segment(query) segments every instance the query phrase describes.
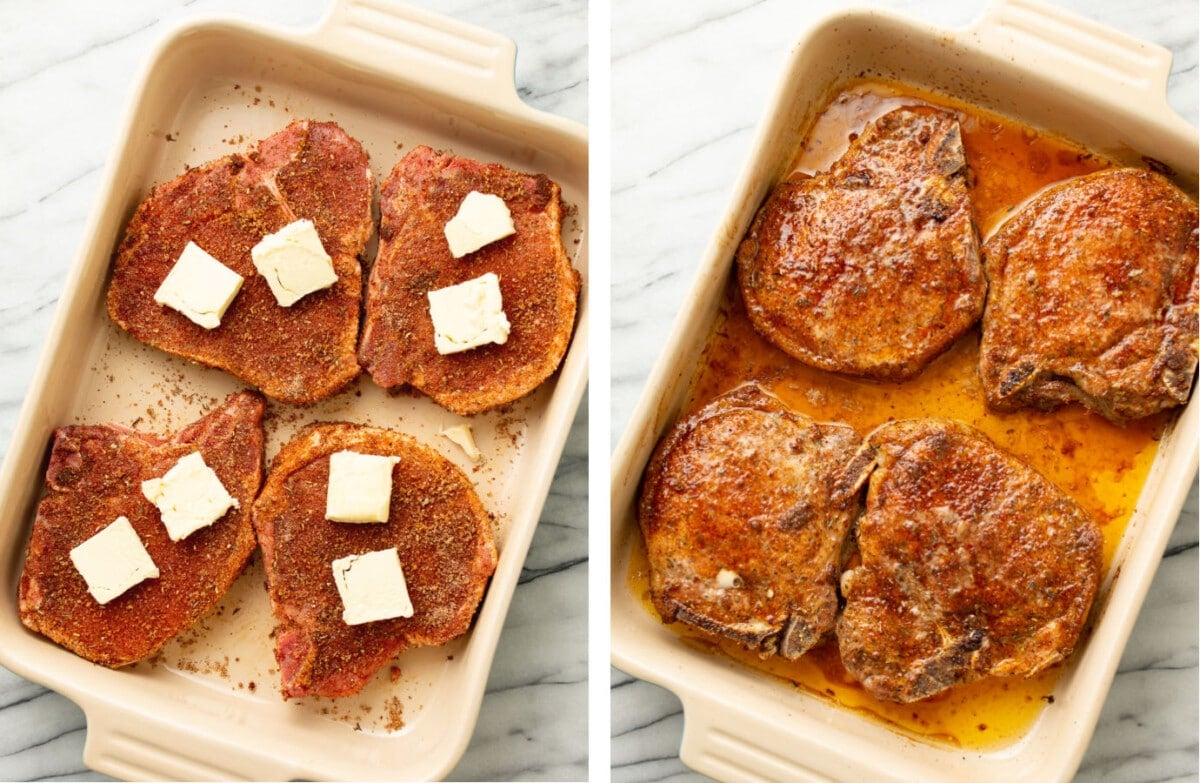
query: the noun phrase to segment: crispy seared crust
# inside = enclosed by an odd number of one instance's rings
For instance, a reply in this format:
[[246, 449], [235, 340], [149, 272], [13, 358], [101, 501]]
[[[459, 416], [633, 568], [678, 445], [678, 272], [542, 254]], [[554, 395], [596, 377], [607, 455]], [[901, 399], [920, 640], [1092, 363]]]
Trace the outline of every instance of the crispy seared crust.
[[792, 179], [777, 186], [762, 206], [738, 250], [739, 281], [751, 322], [762, 335], [794, 358], [824, 370], [898, 381], [914, 376], [974, 324], [982, 312], [985, 290], [967, 185], [968, 171], [957, 120], [946, 111], [914, 107], [896, 109], [870, 124], [826, 174]]
[[842, 590], [846, 605], [836, 629], [844, 667], [876, 698], [903, 703], [924, 699], [954, 685], [990, 676], [1031, 676], [1069, 656], [1078, 641], [1100, 582], [1102, 535], [1097, 524], [1072, 499], [1023, 462], [996, 447], [982, 433], [954, 420], [924, 419], [889, 422], [871, 433], [854, 464], [859, 483], [869, 481], [866, 510], [855, 526], [860, 565], [843, 573]]
[[[381, 188], [380, 250], [370, 276], [359, 359], [376, 384], [390, 389], [410, 384], [456, 414], [472, 414], [498, 407], [527, 395], [554, 372], [566, 352], [573, 331], [580, 280], [563, 248], [561, 234], [562, 209], [559, 186], [544, 175], [521, 174], [497, 164], [484, 164], [421, 146], [412, 150], [397, 164]], [[443, 357], [435, 348], [427, 292], [478, 277], [488, 272], [498, 274], [504, 309], [512, 329], [506, 341]], [[453, 259], [443, 232], [465, 196], [472, 190], [502, 196], [510, 209], [517, 233], [459, 259]]]
[[[263, 554], [272, 606], [278, 623], [274, 636], [285, 699], [312, 695], [339, 696], [357, 693], [370, 677], [404, 648], [443, 644], [466, 632], [498, 561], [489, 516], [466, 476], [442, 456], [405, 435], [384, 429], [344, 423], [306, 426], [274, 459], [264, 488], [254, 507], [254, 525]], [[342, 620], [343, 607], [330, 566], [334, 559], [395, 546], [398, 550], [415, 616], [348, 626]], [[328, 455], [342, 449], [401, 457], [394, 469], [389, 522], [380, 524], [348, 524], [327, 521], [324, 517], [328, 477]]]
[[983, 324], [979, 372], [989, 407], [1006, 411], [1028, 406], [1049, 409], [1075, 401], [1117, 423], [1186, 403], [1197, 366], [1198, 345], [1197, 326], [1197, 205], [1164, 177], [1149, 171], [1125, 168], [1102, 171], [1059, 184], [1036, 197], [984, 244], [983, 253], [990, 286]]
[[[334, 123], [299, 121], [263, 141], [248, 154], [235, 154], [189, 170], [177, 179], [156, 187], [136, 211], [114, 260], [107, 307], [112, 320], [142, 342], [198, 362], [226, 370], [277, 400], [293, 403], [314, 402], [343, 389], [360, 372], [355, 354], [362, 294], [362, 272], [358, 258], [372, 230], [371, 205], [374, 185], [364, 149]], [[266, 235], [299, 218], [312, 219], [339, 278], [333, 287], [308, 295], [289, 308], [279, 306], [264, 279], [256, 273], [249, 251]], [[206, 330], [172, 309], [153, 302], [153, 295], [190, 239], [246, 279], [218, 328]]]
[[[252, 505], [262, 480], [264, 400], [254, 392], [234, 393], [223, 405], [166, 441], [117, 426], [96, 425], [68, 426], [56, 431], [46, 478], [46, 493], [39, 505], [19, 586], [19, 610], [22, 623], [87, 659], [114, 668], [143, 660], [210, 610], [239, 575], [256, 545], [250, 519]], [[198, 450], [240, 506], [179, 542], [171, 542], [157, 509], [141, 494], [141, 481], [164, 475], [179, 458]], [[103, 606], [96, 602], [69, 557], [69, 551], [124, 514], [129, 519], [161, 573], [158, 578], [144, 581]]]
[[[727, 637], [766, 654], [777, 653], [788, 659], [799, 657], [833, 629], [837, 608], [836, 588], [845, 536], [859, 505], [858, 497], [841, 488], [842, 472], [861, 441], [848, 425], [817, 424], [753, 384], [746, 384], [720, 397], [681, 422], [661, 441], [646, 471], [639, 504], [639, 520], [648, 549], [652, 601], [665, 622], [681, 621], [715, 636]], [[720, 586], [717, 576], [723, 568], [740, 577], [741, 586]]]

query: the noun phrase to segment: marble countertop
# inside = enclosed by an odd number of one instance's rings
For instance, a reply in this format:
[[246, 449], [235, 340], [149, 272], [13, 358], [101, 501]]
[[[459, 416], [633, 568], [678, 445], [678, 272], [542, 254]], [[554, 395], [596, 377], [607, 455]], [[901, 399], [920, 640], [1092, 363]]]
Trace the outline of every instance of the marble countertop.
[[[0, 265], [7, 282], [0, 292], [0, 445], [7, 447], [69, 267], [73, 262], [139, 68], [156, 44], [176, 24], [195, 15], [230, 14], [276, 26], [310, 26], [322, 18], [332, 0], [142, 0], [118, 3], [53, 0], [36, 3], [7, 2], [0, 5], [0, 176]], [[572, 428], [508, 615], [473, 738], [451, 778], [460, 780], [581, 779], [587, 775], [586, 595], [587, 405], [586, 397]], [[532, 106], [582, 122], [588, 121], [587, 4], [582, 0], [545, 4], [488, 3], [477, 0], [415, 0], [411, 3], [506, 35], [518, 43], [516, 79], [520, 96]], [[87, 731], [83, 712], [67, 699], [0, 668], [0, 780], [109, 779], [86, 768], [81, 758]]]
[[[816, 19], [845, 5], [827, 0], [796, 3], [789, 0], [661, 0], [652, 4], [629, 0], [614, 0], [612, 7], [612, 168], [611, 401], [610, 448], [616, 445], [727, 204], [760, 119], [792, 45]], [[1151, 587], [1076, 781], [1119, 783], [1197, 780], [1197, 617], [1197, 491], [1194, 485]], [[678, 698], [665, 690], [612, 669], [612, 780], [617, 783], [707, 781], [681, 764], [678, 754], [684, 718]], [[1055, 4], [1173, 51], [1174, 58], [1168, 96], [1171, 106], [1192, 124], [1197, 124], [1197, 4], [1192, 0], [1148, 4], [1129, 0], [1058, 0]], [[980, 14], [985, 0], [892, 0], [868, 3], [948, 28], [966, 26]]]

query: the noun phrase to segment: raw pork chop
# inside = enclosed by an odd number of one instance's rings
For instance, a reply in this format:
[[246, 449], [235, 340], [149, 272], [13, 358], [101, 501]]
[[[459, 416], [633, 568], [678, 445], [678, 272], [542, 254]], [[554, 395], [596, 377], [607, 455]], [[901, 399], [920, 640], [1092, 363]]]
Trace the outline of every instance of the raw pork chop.
[[1078, 641], [1100, 581], [1102, 538], [1098, 525], [1074, 501], [1027, 465], [993, 445], [984, 435], [953, 419], [897, 420], [871, 432], [852, 469], [860, 483], [869, 481], [866, 510], [854, 530], [861, 563], [842, 574], [842, 591], [846, 604], [836, 630], [845, 669], [878, 699], [904, 703], [927, 698], [949, 687], [988, 676], [1031, 676], [1069, 656]]
[[[252, 391], [232, 394], [223, 405], [166, 440], [114, 425], [75, 425], [56, 430], [46, 477], [46, 493], [38, 509], [19, 586], [19, 607], [22, 623], [85, 658], [114, 669], [144, 659], [212, 609], [244, 567], [256, 545], [249, 515], [262, 479], [264, 400]], [[142, 495], [141, 481], [163, 476], [180, 458], [198, 450], [239, 505], [212, 524], [177, 542], [171, 541], [157, 508]], [[104, 605], [97, 603], [69, 556], [69, 551], [121, 516], [128, 518], [160, 572], [160, 577], [143, 581]]]
[[[360, 360], [375, 382], [388, 389], [411, 385], [456, 414], [474, 414], [509, 403], [531, 392], [556, 370], [567, 349], [574, 326], [580, 278], [563, 249], [561, 234], [562, 210], [559, 186], [544, 175], [519, 173], [497, 164], [485, 164], [421, 146], [412, 150], [397, 164], [381, 188], [380, 249], [369, 280], [363, 332], [359, 350]], [[506, 341], [445, 356], [436, 351], [427, 292], [459, 284], [490, 272], [498, 276], [504, 310], [512, 328]], [[472, 190], [504, 198], [517, 232], [457, 260], [452, 256], [443, 230]]]
[[[113, 320], [140, 341], [200, 363], [224, 369], [274, 398], [291, 404], [317, 401], [341, 390], [360, 373], [355, 354], [362, 294], [362, 272], [358, 258], [372, 232], [373, 179], [363, 147], [335, 124], [300, 120], [260, 142], [249, 154], [234, 154], [183, 173], [179, 178], [156, 187], [138, 209], [115, 256], [107, 306]], [[289, 307], [281, 307], [252, 263], [251, 248], [266, 236], [303, 217], [312, 220], [339, 279], [331, 288], [311, 293]], [[218, 327], [206, 330], [171, 308], [155, 303], [154, 294], [190, 240], [246, 279]]]
[[[343, 423], [310, 425], [284, 446], [272, 463], [264, 489], [254, 507], [254, 525], [263, 554], [271, 601], [276, 618], [275, 653], [280, 665], [284, 698], [356, 694], [374, 673], [405, 648], [444, 644], [466, 632], [498, 560], [488, 515], [468, 479], [445, 458], [406, 436], [386, 429]], [[343, 607], [330, 564], [338, 558], [397, 547], [415, 615], [348, 626], [342, 619]], [[388, 523], [342, 523], [325, 520], [330, 454], [342, 450], [401, 457], [394, 470]]]
[[763, 204], [738, 251], [739, 280], [750, 320], [761, 334], [792, 357], [824, 370], [889, 380], [912, 378], [980, 318], [985, 292], [968, 190], [968, 171], [957, 120], [952, 114], [926, 107], [899, 108], [870, 123], [828, 173], [794, 178], [777, 186]]
[[983, 251], [990, 286], [984, 319], [979, 372], [989, 406], [1001, 411], [1028, 406], [1049, 409], [1074, 401], [1118, 423], [1186, 403], [1196, 370], [1198, 352], [1197, 319], [1198, 205], [1158, 173], [1124, 167], [1102, 171], [1056, 185], [1036, 197], [986, 241]]
[[638, 513], [649, 556], [652, 601], [665, 622], [681, 621], [713, 635], [729, 638], [764, 653], [797, 658], [833, 629], [838, 604], [836, 588], [846, 534], [859, 504], [854, 494], [839, 490], [839, 479], [861, 441], [848, 425], [817, 424], [751, 383], [724, 394], [681, 422], [661, 441], [646, 471]]

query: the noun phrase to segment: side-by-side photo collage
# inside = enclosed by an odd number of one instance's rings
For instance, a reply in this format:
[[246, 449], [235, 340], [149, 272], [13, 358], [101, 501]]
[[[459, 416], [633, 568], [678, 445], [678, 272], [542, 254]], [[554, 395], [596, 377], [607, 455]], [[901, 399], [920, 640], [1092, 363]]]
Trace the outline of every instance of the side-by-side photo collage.
[[554, 781], [584, 783], [1200, 783], [1200, 5], [1193, 0], [281, 0], [0, 1], [0, 326], [0, 781]]

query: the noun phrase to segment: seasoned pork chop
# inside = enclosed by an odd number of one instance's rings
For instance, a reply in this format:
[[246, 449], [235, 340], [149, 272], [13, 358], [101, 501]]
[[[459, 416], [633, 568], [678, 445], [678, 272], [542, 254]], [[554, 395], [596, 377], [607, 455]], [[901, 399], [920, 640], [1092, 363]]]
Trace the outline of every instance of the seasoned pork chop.
[[968, 190], [968, 172], [958, 122], [952, 114], [924, 107], [898, 108], [869, 124], [827, 173], [794, 178], [777, 186], [760, 209], [738, 251], [739, 281], [750, 319], [759, 333], [793, 357], [824, 370], [889, 380], [910, 379], [976, 322], [982, 312], [985, 290]]
[[833, 629], [838, 604], [836, 590], [845, 537], [859, 501], [851, 494], [839, 490], [838, 480], [861, 440], [850, 426], [818, 423], [792, 410], [754, 384], [746, 384], [718, 398], [678, 424], [659, 444], [646, 472], [639, 507], [639, 519], [649, 554], [651, 595], [655, 606], [665, 622], [681, 621], [713, 635], [733, 639], [764, 654], [776, 653], [790, 659], [797, 658]]
[[[273, 460], [265, 486], [254, 507], [254, 525], [263, 554], [270, 596], [277, 623], [274, 639], [284, 698], [355, 694], [386, 663], [406, 648], [442, 644], [466, 633], [497, 561], [489, 516], [466, 476], [439, 454], [404, 435], [384, 429], [351, 424], [312, 424], [300, 432]], [[396, 547], [414, 610], [413, 616], [349, 625], [343, 621], [343, 604], [333, 576], [332, 560]], [[330, 454], [343, 450], [400, 457], [393, 470], [390, 510], [387, 523], [342, 523], [325, 520]]]
[[[175, 180], [155, 187], [137, 210], [114, 259], [107, 306], [112, 320], [142, 342], [200, 363], [224, 369], [275, 399], [304, 404], [327, 397], [343, 388], [360, 373], [355, 353], [362, 293], [362, 274], [359, 259], [372, 230], [373, 179], [363, 147], [335, 124], [299, 120], [260, 142], [249, 154], [234, 154], [188, 171]], [[311, 293], [289, 307], [282, 307], [252, 262], [251, 248], [267, 235], [298, 219], [311, 219], [339, 277], [332, 287]], [[170, 307], [156, 303], [153, 296], [190, 240], [246, 280], [216, 328], [206, 329]]]
[[[115, 425], [74, 425], [56, 430], [46, 477], [46, 493], [39, 505], [19, 586], [19, 610], [22, 623], [87, 659], [114, 669], [146, 658], [211, 610], [240, 573], [256, 546], [249, 513], [262, 479], [264, 400], [254, 392], [232, 394], [223, 405], [166, 440]], [[178, 541], [171, 540], [156, 507], [142, 495], [141, 482], [163, 476], [180, 458], [197, 451], [239, 504], [221, 518]], [[122, 516], [127, 518], [161, 573], [102, 605], [97, 602], [69, 556], [70, 551]]]
[[[487, 164], [421, 146], [410, 151], [395, 167], [381, 188], [380, 250], [370, 275], [359, 358], [375, 383], [388, 389], [413, 386], [456, 414], [474, 414], [509, 403], [531, 392], [555, 371], [567, 350], [574, 326], [580, 278], [564, 251], [561, 234], [562, 210], [559, 186], [544, 175], [519, 173], [498, 164]], [[489, 274], [497, 274], [504, 312], [512, 328], [503, 344], [492, 343], [444, 356], [436, 350], [427, 293]], [[503, 198], [511, 214], [516, 233], [455, 260], [443, 231], [471, 190]]]
[[992, 444], [982, 433], [954, 420], [903, 420], [883, 425], [869, 434], [851, 472], [869, 484], [865, 513], [856, 524], [855, 535], [861, 563], [843, 573], [841, 585], [846, 604], [836, 630], [844, 667], [878, 699], [904, 703], [927, 698], [949, 687], [988, 676], [1031, 676], [1069, 656], [1078, 641], [1100, 581], [1102, 538], [1098, 525], [1074, 501], [1026, 464]]
[[990, 286], [983, 326], [979, 372], [989, 406], [1001, 411], [1029, 406], [1047, 409], [1075, 401], [1115, 422], [1141, 417], [1186, 403], [1197, 366], [1197, 315], [1198, 205], [1161, 175], [1149, 171], [1125, 168], [1106, 170], [1068, 181], [1044, 191], [1010, 219], [984, 244], [983, 253]]

